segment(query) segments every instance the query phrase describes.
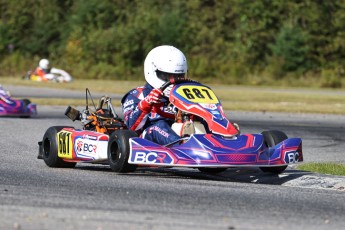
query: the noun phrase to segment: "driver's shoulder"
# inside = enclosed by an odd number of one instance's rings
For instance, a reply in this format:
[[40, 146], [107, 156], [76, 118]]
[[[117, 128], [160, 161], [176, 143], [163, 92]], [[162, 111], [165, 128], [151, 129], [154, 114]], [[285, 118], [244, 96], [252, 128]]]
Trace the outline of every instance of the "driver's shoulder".
[[126, 100], [134, 99], [132, 98], [138, 98], [138, 100], [141, 94], [142, 94], [145, 88], [144, 86], [140, 86], [135, 88], [134, 88], [129, 91], [122, 97], [121, 101], [122, 105]]

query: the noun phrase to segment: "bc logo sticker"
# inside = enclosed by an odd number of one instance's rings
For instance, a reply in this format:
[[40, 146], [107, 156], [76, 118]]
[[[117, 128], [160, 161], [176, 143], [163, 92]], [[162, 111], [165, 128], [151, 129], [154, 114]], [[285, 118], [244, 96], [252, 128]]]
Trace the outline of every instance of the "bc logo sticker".
[[213, 104], [217, 104], [219, 102], [212, 90], [204, 86], [186, 85], [180, 87], [175, 91], [184, 98], [192, 102], [197, 103]]
[[286, 152], [285, 157], [285, 162], [290, 164], [291, 163], [297, 163], [299, 158], [299, 153], [296, 151], [289, 151], [291, 152]]
[[96, 154], [97, 149], [97, 145], [96, 142], [80, 138], [77, 138], [75, 141], [75, 151], [77, 156], [79, 157], [92, 156], [95, 154]]
[[148, 152], [144, 152], [138, 151], [137, 153], [136, 151], [132, 157], [133, 162], [141, 164], [150, 163], [171, 164], [173, 163], [173, 160], [168, 154], [164, 153]]

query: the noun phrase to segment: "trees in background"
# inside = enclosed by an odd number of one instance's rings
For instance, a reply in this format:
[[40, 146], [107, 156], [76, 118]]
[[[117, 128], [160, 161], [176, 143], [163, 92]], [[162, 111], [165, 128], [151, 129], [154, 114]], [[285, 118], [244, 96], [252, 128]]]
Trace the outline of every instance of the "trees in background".
[[330, 87], [341, 87], [344, 81], [345, 31], [345, 2], [341, 0], [324, 1], [302, 0], [275, 1], [269, 0], [254, 1], [250, 0], [192, 0], [188, 1], [178, 0], [168, 1], [150, 0], [43, 0], [0, 0], [0, 61], [1, 75], [22, 74], [29, 68], [33, 68], [41, 57], [49, 58], [56, 65], [62, 66], [77, 78], [142, 79], [143, 63], [145, 56], [153, 47], [163, 44], [171, 44], [182, 50], [187, 56], [189, 63], [189, 75], [193, 78], [233, 84], [276, 84], [281, 83], [298, 85], [305, 80], [316, 82], [319, 86]]

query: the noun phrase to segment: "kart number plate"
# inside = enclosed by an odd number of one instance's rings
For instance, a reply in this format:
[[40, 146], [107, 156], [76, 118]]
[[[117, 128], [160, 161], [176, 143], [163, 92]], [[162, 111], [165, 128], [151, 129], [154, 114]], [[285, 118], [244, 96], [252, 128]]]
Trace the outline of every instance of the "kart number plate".
[[181, 86], [175, 91], [185, 99], [191, 102], [196, 103], [215, 104], [219, 103], [217, 98], [212, 90], [206, 87], [202, 86], [195, 86], [188, 85], [184, 86]]
[[58, 140], [58, 157], [68, 159], [72, 159], [72, 137], [71, 139], [72, 134], [71, 132], [65, 131], [61, 131], [57, 134]]

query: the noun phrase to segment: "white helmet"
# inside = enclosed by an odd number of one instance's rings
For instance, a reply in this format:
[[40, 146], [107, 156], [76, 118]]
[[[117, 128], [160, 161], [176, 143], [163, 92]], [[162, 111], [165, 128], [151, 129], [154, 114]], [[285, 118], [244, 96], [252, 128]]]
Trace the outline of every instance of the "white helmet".
[[181, 78], [185, 78], [187, 74], [188, 67], [186, 58], [184, 54], [178, 49], [172, 46], [165, 45], [159, 46], [151, 50], [148, 54], [145, 60], [144, 64], [144, 68], [145, 80], [154, 88], [158, 88], [160, 87], [171, 78], [175, 78], [177, 77]]
[[50, 68], [49, 65], [49, 61], [46, 59], [41, 59], [39, 62], [39, 67], [45, 70], [46, 70]]

